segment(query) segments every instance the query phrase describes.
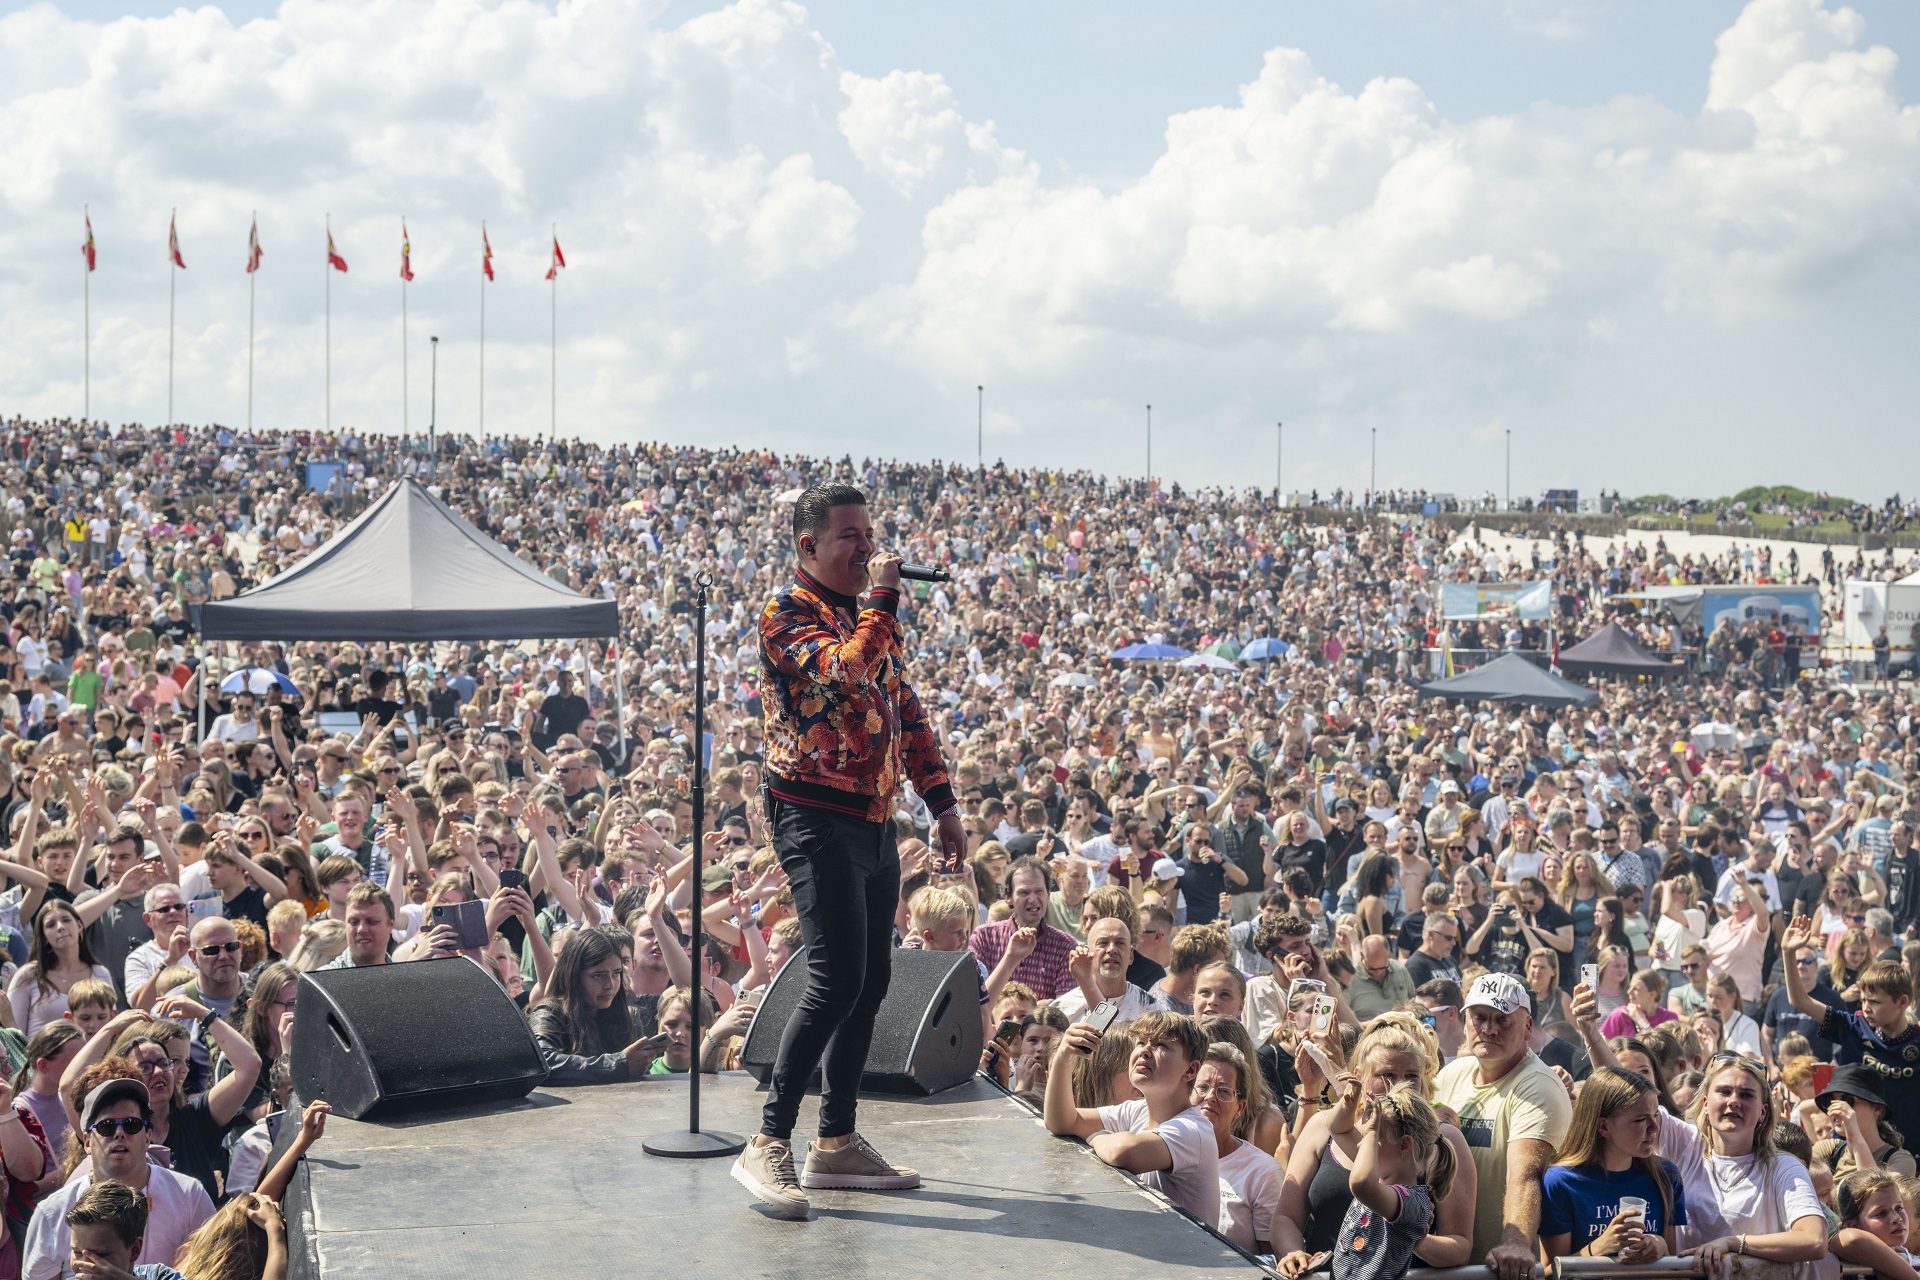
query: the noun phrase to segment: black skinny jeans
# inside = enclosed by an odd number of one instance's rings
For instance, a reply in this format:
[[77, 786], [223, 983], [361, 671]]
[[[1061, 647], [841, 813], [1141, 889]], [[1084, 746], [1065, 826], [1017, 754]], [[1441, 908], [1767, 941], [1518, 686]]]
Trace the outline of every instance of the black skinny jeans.
[[823, 1094], [818, 1130], [821, 1137], [838, 1137], [854, 1132], [858, 1090], [871, 1043], [876, 1013], [888, 989], [891, 973], [892, 937], [901, 877], [892, 823], [871, 822], [827, 810], [772, 800], [773, 845], [788, 879], [807, 952], [807, 987], [784, 1031], [771, 1076], [761, 1133], [789, 1140], [805, 1090], [824, 1055]]

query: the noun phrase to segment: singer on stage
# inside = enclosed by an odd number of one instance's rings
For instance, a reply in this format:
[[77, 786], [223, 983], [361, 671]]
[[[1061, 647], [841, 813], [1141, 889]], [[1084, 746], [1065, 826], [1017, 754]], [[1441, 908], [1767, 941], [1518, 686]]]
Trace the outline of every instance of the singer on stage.
[[[799, 559], [797, 578], [770, 598], [760, 618], [768, 771], [767, 814], [773, 845], [789, 881], [807, 952], [807, 988], [780, 1042], [760, 1131], [738, 1158], [732, 1175], [763, 1202], [791, 1216], [804, 1217], [810, 1208], [803, 1188], [902, 1189], [919, 1186], [919, 1174], [887, 1163], [855, 1130], [857, 1096], [878, 1009], [888, 988], [900, 874], [892, 821], [894, 794], [903, 775], [910, 778], [937, 821], [935, 860], [942, 870], [958, 867], [966, 843], [936, 734], [907, 683], [899, 622], [900, 558], [876, 551], [865, 496], [851, 486], [823, 483], [806, 488], [793, 507], [792, 534]], [[823, 1091], [817, 1138], [797, 1179], [790, 1139], [804, 1091], [824, 1054]]]

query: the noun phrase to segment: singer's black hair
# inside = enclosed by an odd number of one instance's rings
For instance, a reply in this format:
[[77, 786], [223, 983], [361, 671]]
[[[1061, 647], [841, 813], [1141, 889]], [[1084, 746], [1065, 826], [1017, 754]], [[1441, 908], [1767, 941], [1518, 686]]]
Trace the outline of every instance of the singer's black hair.
[[803, 491], [794, 503], [792, 522], [792, 537], [797, 550], [803, 537], [817, 537], [824, 527], [833, 508], [850, 505], [867, 505], [867, 499], [861, 491], [849, 485], [832, 482], [822, 482], [811, 485]]

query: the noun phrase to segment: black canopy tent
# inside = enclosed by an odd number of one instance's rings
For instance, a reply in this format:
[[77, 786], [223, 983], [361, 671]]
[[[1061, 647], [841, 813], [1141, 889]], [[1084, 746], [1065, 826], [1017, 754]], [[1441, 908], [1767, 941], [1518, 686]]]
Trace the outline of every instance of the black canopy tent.
[[611, 638], [616, 642], [615, 675], [618, 684], [618, 608], [614, 601], [584, 597], [526, 563], [449, 508], [413, 479], [397, 480], [374, 504], [287, 572], [230, 599], [204, 604], [201, 610], [201, 642], [224, 640], [452, 641]]
[[1683, 665], [1657, 658], [1640, 646], [1631, 633], [1615, 622], [1610, 622], [1591, 636], [1561, 651], [1559, 661], [1562, 668], [1572, 674], [1592, 673], [1629, 676], [1667, 676], [1683, 672]]
[[1578, 705], [1597, 701], [1598, 693], [1546, 671], [1516, 653], [1507, 653], [1482, 666], [1451, 677], [1421, 685], [1418, 690], [1419, 696], [1449, 698], [1472, 702], [1481, 701], [1553, 706]]

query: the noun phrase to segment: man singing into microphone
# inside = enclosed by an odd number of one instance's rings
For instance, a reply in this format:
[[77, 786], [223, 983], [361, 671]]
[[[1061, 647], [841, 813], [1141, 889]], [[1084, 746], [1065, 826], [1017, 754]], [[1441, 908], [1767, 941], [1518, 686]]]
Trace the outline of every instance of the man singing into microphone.
[[[936, 736], [903, 674], [899, 557], [877, 552], [865, 497], [853, 487], [825, 482], [809, 487], [795, 502], [791, 529], [801, 564], [796, 581], [776, 592], [760, 615], [761, 654], [765, 683], [768, 822], [777, 855], [788, 878], [807, 951], [807, 988], [781, 1039], [761, 1128], [733, 1166], [732, 1175], [762, 1201], [787, 1215], [804, 1218], [810, 1207], [803, 1188], [904, 1189], [920, 1185], [918, 1173], [891, 1165], [854, 1131], [857, 1096], [878, 1009], [888, 988], [900, 874], [892, 821], [893, 797], [904, 773], [936, 816], [938, 870], [958, 867], [965, 851], [964, 834]], [[818, 1135], [797, 1178], [790, 1139], [805, 1088], [825, 1055]]]

